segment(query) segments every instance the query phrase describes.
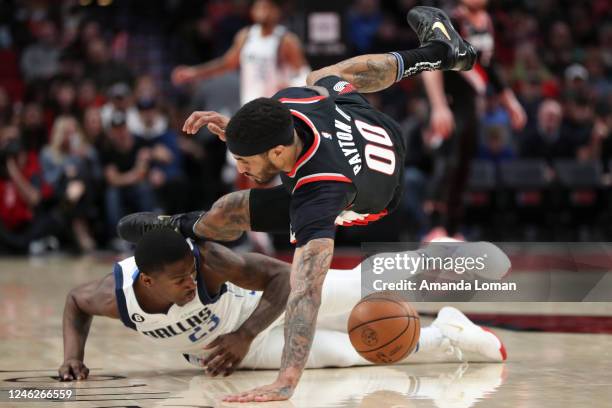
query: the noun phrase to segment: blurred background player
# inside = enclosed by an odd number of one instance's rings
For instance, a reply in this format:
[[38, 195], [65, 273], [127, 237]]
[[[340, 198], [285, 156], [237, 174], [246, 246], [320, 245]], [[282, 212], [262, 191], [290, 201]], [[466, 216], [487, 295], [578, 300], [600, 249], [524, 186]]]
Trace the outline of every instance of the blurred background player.
[[462, 237], [458, 230], [461, 225], [463, 209], [463, 195], [470, 172], [471, 163], [477, 152], [480, 131], [481, 103], [487, 91], [492, 90], [501, 104], [508, 112], [512, 128], [517, 131], [522, 129], [526, 122], [526, 114], [511, 89], [503, 79], [494, 57], [494, 48], [495, 44], [493, 23], [486, 9], [488, 0], [461, 0], [456, 8], [450, 13], [454, 25], [463, 37], [475, 47], [478, 52], [478, 57], [474, 70], [463, 72], [424, 72], [423, 79], [431, 107], [430, 122], [430, 132], [427, 143], [436, 150], [434, 177], [433, 203], [429, 210], [433, 212], [431, 223], [433, 228], [423, 240], [427, 241], [442, 236]]
[[[255, 0], [252, 5], [250, 12], [253, 24], [242, 29], [236, 35], [232, 46], [223, 56], [196, 66], [177, 66], [172, 73], [172, 81], [176, 86], [203, 80], [238, 69], [240, 70], [240, 106], [258, 97], [270, 97], [283, 88], [290, 86], [303, 86], [310, 70], [304, 55], [300, 39], [280, 23], [282, 19], [284, 0]], [[253, 183], [246, 177], [238, 173], [235, 168], [235, 161], [231, 155], [227, 155], [227, 165], [224, 171], [224, 179], [234, 179], [236, 190], [254, 187]], [[264, 253], [273, 253], [272, 241], [267, 234], [258, 232], [249, 232], [248, 235], [255, 247]], [[278, 184], [278, 180], [273, 180], [269, 186]]]
[[270, 97], [281, 89], [291, 85], [302, 86], [309, 71], [299, 38], [285, 27], [279, 24], [282, 17], [283, 0], [255, 0], [251, 8], [251, 16], [254, 24], [241, 29], [235, 36], [232, 47], [221, 57], [197, 66], [177, 66], [172, 73], [172, 82], [176, 85], [182, 85], [209, 78], [233, 70], [240, 69], [240, 99], [242, 105], [258, 97]]

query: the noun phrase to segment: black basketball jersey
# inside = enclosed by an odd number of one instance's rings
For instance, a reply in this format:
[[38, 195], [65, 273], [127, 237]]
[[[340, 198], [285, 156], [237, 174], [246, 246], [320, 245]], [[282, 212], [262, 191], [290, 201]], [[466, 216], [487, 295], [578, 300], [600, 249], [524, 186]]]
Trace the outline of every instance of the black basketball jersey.
[[326, 181], [352, 184], [354, 193], [347, 208], [337, 216], [336, 225], [346, 226], [366, 224], [383, 216], [396, 205], [401, 190], [405, 147], [399, 125], [389, 117], [373, 108], [362, 95], [356, 92], [351, 84], [338, 77], [328, 77], [318, 81], [316, 85], [325, 87], [330, 91], [330, 96], [321, 96], [310, 88], [288, 88], [279, 92], [273, 97], [286, 105], [291, 111], [296, 128], [306, 126], [314, 137], [308, 143], [291, 172], [281, 174], [282, 182], [291, 195], [308, 184]]

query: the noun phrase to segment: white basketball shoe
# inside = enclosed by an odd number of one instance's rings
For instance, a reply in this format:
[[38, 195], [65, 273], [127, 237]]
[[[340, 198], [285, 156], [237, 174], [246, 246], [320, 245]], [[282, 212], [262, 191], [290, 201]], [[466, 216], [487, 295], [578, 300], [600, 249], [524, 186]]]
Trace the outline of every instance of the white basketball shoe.
[[464, 360], [472, 362], [502, 362], [506, 360], [507, 356], [506, 350], [502, 341], [492, 332], [475, 324], [460, 311], [452, 307], [443, 307], [439, 312], [436, 319], [432, 322], [432, 326], [437, 327], [445, 338], [442, 340], [441, 347], [445, 347], [450, 353], [454, 353], [460, 360]]

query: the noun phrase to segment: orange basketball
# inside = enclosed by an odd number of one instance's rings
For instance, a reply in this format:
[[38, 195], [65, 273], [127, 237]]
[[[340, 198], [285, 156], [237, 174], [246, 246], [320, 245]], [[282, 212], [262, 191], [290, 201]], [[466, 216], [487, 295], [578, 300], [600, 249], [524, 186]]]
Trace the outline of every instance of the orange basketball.
[[388, 364], [400, 361], [410, 354], [417, 345], [420, 334], [420, 321], [418, 313], [410, 304], [397, 295], [391, 292], [376, 292], [365, 297], [353, 308], [348, 321], [348, 330], [351, 343], [357, 352], [368, 361], [379, 364]]

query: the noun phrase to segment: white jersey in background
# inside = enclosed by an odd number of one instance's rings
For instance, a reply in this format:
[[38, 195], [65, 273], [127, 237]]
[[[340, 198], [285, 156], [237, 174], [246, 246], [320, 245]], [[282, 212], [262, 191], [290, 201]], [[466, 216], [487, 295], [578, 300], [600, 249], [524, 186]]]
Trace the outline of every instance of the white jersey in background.
[[262, 25], [257, 24], [250, 26], [245, 42], [241, 48], [240, 57], [241, 83], [241, 105], [260, 97], [270, 97], [281, 89], [290, 86], [304, 86], [306, 76], [310, 70], [307, 66], [297, 72], [288, 67], [284, 67], [280, 65], [279, 51], [282, 39], [288, 31], [286, 27], [277, 25], [270, 35], [262, 36]]
[[172, 305], [166, 314], [150, 314], [143, 311], [136, 298], [133, 285], [140, 273], [133, 256], [115, 264], [114, 273], [116, 298], [121, 320], [128, 327], [137, 331], [150, 340], [166, 349], [175, 350], [182, 353], [201, 352], [202, 348], [220, 335], [233, 332], [248, 318], [256, 307], [261, 296], [261, 292], [249, 291], [227, 282], [223, 284], [218, 294], [208, 294], [200, 272], [201, 262], [199, 249], [188, 240], [193, 252], [197, 270], [197, 294], [192, 301], [183, 306]]

